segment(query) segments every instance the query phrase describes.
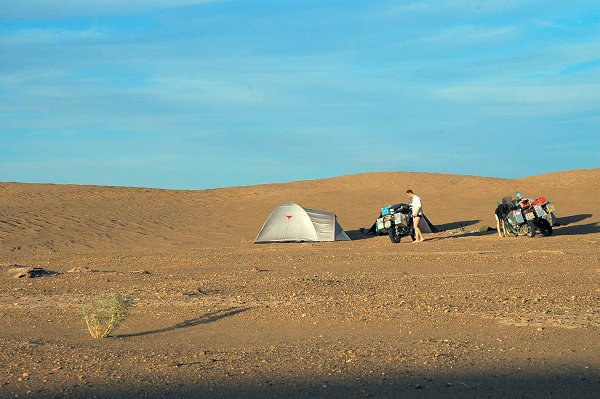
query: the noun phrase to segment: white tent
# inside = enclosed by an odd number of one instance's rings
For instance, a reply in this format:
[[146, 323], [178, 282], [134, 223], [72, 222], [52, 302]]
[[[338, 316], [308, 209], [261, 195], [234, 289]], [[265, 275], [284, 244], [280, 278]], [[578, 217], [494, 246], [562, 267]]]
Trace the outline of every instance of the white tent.
[[338, 222], [335, 213], [326, 211], [309, 209], [303, 208], [297, 204], [293, 203], [287, 203], [275, 208], [267, 219], [256, 239], [254, 243], [285, 242], [298, 242], [307, 241], [311, 242], [320, 241], [348, 241], [350, 239]]

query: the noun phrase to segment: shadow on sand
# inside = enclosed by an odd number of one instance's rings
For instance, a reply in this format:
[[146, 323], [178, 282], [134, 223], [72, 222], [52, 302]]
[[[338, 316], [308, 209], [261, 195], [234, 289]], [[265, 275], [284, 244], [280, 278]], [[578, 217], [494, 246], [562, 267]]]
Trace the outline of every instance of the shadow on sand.
[[600, 227], [597, 222], [593, 222], [588, 224], [580, 225], [575, 225], [571, 226], [571, 225], [566, 226], [555, 229], [553, 235], [584, 235], [589, 234], [600, 233]]
[[[439, 225], [435, 225], [436, 231], [434, 232], [443, 232], [453, 230], [463, 231], [465, 233], [455, 236], [458, 237], [473, 236], [489, 234], [491, 232], [475, 232], [471, 233], [465, 231], [465, 227], [476, 224], [480, 222], [480, 220], [467, 220], [463, 221], [452, 222], [448, 223]], [[359, 240], [369, 239], [377, 237], [373, 232], [366, 228], [362, 228], [357, 230], [352, 230], [346, 231], [347, 235], [354, 241]]]
[[[313, 376], [306, 379], [300, 377], [303, 371], [299, 370], [295, 377], [280, 377], [266, 374], [253, 381], [241, 374], [229, 374], [229, 378], [219, 380], [203, 381], [196, 376], [192, 379], [186, 379], [184, 374], [179, 370], [178, 383], [166, 385], [160, 381], [146, 382], [142, 384], [128, 384], [124, 381], [113, 385], [85, 386], [77, 386], [69, 396], [74, 397], [101, 397], [106, 399], [130, 397], [225, 398], [327, 398], [338, 399], [371, 397], [380, 398], [536, 398], [545, 397], [568, 398], [597, 398], [600, 385], [600, 373], [596, 370], [583, 370], [579, 373], [571, 372], [559, 372], [540, 374], [533, 372], [516, 371], [510, 374], [495, 372], [454, 373], [450, 372], [431, 373], [408, 371], [404, 373], [390, 372], [383, 375], [337, 377]], [[202, 363], [194, 364], [195, 370], [202, 370]], [[46, 391], [45, 395], [54, 393]]]
[[465, 227], [476, 224], [480, 222], [480, 220], [466, 220], [464, 221], [452, 222], [444, 224], [439, 224], [434, 226], [438, 229], [438, 232], [444, 232], [448, 230], [464, 229]]
[[478, 231], [468, 232], [440, 237], [434, 237], [428, 238], [427, 234], [424, 239], [427, 241], [438, 241], [457, 238], [473, 237], [477, 237], [491, 235], [496, 235], [497, 233], [496, 229], [492, 229], [487, 231]]
[[[571, 226], [573, 223], [577, 223], [590, 218], [593, 214], [580, 214], [576, 215], [557, 218], [561, 226], [555, 228], [553, 235], [583, 235], [587, 234], [600, 233], [600, 227], [598, 222], [594, 222], [582, 225]], [[449, 238], [458, 238], [478, 236], [483, 236], [493, 234], [497, 234], [495, 227], [487, 231], [467, 231], [465, 227], [477, 224], [481, 220], [469, 220], [446, 223], [446, 224], [435, 225], [438, 232], [456, 231], [461, 233], [449, 236], [429, 238], [428, 241], [434, 241], [443, 240]], [[351, 230], [346, 232], [353, 241], [373, 238], [378, 237], [365, 228], [355, 230]]]
[[370, 233], [368, 228], [363, 228], [356, 230], [352, 230], [346, 231], [346, 233], [350, 239], [354, 241], [368, 239], [374, 238], [377, 236], [371, 233]]
[[561, 226], [555, 229], [553, 235], [583, 235], [596, 233], [600, 233], [600, 227], [598, 222], [594, 222], [581, 225], [571, 225], [577, 223], [590, 218], [594, 215], [590, 214], [577, 214], [579, 215], [574, 215], [563, 217], [558, 218], [559, 225]]
[[181, 322], [172, 326], [157, 329], [134, 333], [114, 335], [115, 338], [122, 338], [142, 336], [153, 334], [168, 332], [180, 329], [192, 327], [199, 325], [211, 323], [243, 312], [249, 309], [248, 307], [241, 307], [239, 308], [231, 308], [214, 311], [199, 317]]
[[561, 217], [557, 218], [560, 225], [565, 226], [582, 221], [589, 218], [593, 216], [592, 214], [579, 214], [577, 215], [573, 215], [565, 217]]

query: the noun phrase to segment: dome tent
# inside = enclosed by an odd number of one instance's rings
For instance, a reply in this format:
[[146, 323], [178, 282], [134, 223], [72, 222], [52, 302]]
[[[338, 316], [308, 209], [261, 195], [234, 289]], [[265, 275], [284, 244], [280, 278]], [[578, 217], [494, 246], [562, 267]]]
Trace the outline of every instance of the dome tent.
[[304, 242], [333, 241], [349, 241], [350, 239], [338, 222], [335, 213], [327, 211], [308, 209], [300, 206], [294, 203], [286, 203], [274, 209], [265, 222], [254, 243], [287, 242]]

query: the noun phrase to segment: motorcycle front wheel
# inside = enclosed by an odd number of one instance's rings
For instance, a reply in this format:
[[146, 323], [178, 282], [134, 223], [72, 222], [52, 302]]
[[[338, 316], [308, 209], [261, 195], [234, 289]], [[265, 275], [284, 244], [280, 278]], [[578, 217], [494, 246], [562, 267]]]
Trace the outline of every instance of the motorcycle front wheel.
[[400, 243], [401, 239], [401, 237], [399, 233], [397, 231], [395, 226], [391, 226], [388, 232], [389, 237], [392, 243], [396, 243], [394, 244]]
[[536, 231], [535, 231], [536, 229], [531, 226], [529, 224], [525, 226], [525, 231], [527, 236], [531, 238], [534, 237], [535, 237]]
[[517, 237], [518, 233], [518, 230], [505, 220], [503, 222], [504, 230], [506, 235], [512, 237]]

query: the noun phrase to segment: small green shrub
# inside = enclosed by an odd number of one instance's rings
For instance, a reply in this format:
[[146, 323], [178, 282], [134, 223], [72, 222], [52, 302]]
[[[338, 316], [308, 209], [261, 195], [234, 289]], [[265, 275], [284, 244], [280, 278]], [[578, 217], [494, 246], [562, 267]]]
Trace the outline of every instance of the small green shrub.
[[100, 293], [92, 302], [83, 307], [82, 315], [86, 323], [87, 328], [90, 334], [94, 338], [102, 338], [106, 337], [113, 331], [117, 329], [120, 324], [124, 321], [128, 313], [129, 308], [133, 305], [133, 299], [117, 294]]

